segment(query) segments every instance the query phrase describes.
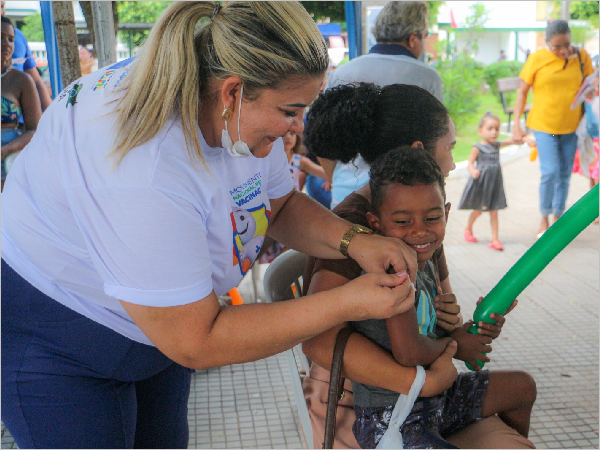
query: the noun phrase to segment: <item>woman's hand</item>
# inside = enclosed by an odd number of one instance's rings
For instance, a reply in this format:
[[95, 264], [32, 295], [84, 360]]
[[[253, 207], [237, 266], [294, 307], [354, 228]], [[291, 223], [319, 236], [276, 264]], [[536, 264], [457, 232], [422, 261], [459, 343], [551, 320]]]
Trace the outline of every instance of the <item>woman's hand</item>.
[[431, 364], [426, 372], [426, 381], [419, 395], [422, 397], [430, 397], [443, 392], [450, 388], [454, 382], [458, 374], [452, 360], [457, 350], [457, 345], [456, 341], [451, 341], [441, 355]]
[[480, 370], [480, 368], [476, 361], [476, 359], [485, 363], [490, 362], [490, 358], [486, 355], [492, 351], [491, 343], [493, 339], [486, 335], [480, 335], [468, 333], [469, 328], [473, 325], [473, 321], [468, 321], [461, 327], [451, 334], [451, 337], [457, 341], [458, 345], [458, 349], [454, 358], [467, 362], [476, 370]]
[[472, 178], [474, 179], [478, 179], [480, 175], [480, 171], [478, 169], [474, 169], [469, 171]]
[[[512, 311], [516, 306], [518, 304], [518, 300], [516, 299], [504, 315], [493, 313], [490, 314], [490, 318], [497, 322], [493, 324], [481, 321], [478, 325], [479, 326], [478, 330], [478, 334], [490, 337], [492, 339], [496, 339], [500, 334], [503, 326], [505, 322], [505, 315]], [[476, 304], [479, 305], [483, 299], [481, 296]]]
[[516, 126], [516, 124], [513, 125], [512, 139], [514, 143], [519, 145], [523, 144], [526, 133], [519, 127], [521, 126]]
[[348, 249], [348, 254], [367, 272], [385, 273], [392, 266], [396, 273], [407, 271], [411, 281], [416, 280], [417, 264], [416, 251], [399, 239], [377, 235], [357, 234], [350, 242]]
[[[449, 332], [452, 332], [461, 326], [460, 306], [457, 304], [457, 300], [455, 295], [451, 293], [447, 294], [440, 294], [436, 296], [434, 300], [435, 304], [437, 323], [440, 327]], [[438, 292], [441, 292], [441, 288], [438, 286]]]
[[346, 300], [344, 305], [347, 316], [346, 321], [356, 321], [370, 319], [386, 319], [406, 311], [410, 308], [414, 308], [414, 290], [406, 273], [396, 274], [385, 274], [367, 273], [338, 288], [342, 293], [342, 298]]

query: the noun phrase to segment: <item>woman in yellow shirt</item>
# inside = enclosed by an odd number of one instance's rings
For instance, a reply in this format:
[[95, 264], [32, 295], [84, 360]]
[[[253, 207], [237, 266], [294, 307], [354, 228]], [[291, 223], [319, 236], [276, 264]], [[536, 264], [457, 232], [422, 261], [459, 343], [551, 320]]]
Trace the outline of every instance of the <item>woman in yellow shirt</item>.
[[515, 116], [513, 128], [513, 137], [517, 143], [521, 143], [525, 134], [520, 125], [520, 117], [523, 111], [529, 89], [533, 87], [534, 98], [532, 107], [527, 120], [527, 126], [533, 130], [537, 145], [542, 175], [540, 186], [540, 209], [542, 219], [538, 233], [539, 238], [549, 227], [549, 217], [552, 212], [555, 221], [564, 213], [566, 201], [577, 143], [576, 130], [581, 118], [581, 108], [571, 110], [570, 106], [584, 78], [593, 72], [590, 56], [584, 50], [572, 46], [570, 31], [567, 21], [555, 20], [546, 27], [546, 40], [547, 48], [542, 48], [529, 56], [520, 74], [521, 84], [515, 105]]

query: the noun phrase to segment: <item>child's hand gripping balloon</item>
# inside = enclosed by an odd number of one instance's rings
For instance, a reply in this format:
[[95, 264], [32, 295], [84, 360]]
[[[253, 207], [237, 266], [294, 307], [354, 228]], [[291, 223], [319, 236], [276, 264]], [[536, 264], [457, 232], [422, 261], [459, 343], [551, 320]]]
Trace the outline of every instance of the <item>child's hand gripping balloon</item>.
[[[477, 307], [473, 316], [474, 324], [470, 329], [469, 333], [478, 334], [479, 322], [496, 323], [491, 314], [504, 314], [511, 308], [513, 301], [566, 246], [599, 216], [599, 185], [596, 185], [560, 217], [517, 262], [491, 291]], [[485, 364], [480, 361], [476, 361], [480, 368]], [[468, 369], [474, 370], [472, 366], [467, 364]]]

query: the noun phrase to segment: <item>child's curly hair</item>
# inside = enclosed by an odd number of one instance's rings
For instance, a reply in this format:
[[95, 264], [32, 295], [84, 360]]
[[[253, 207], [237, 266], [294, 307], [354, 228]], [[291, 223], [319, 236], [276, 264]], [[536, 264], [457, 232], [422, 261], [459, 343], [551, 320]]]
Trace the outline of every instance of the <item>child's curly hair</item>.
[[437, 183], [440, 187], [444, 200], [445, 200], [444, 174], [434, 158], [430, 153], [419, 147], [402, 146], [391, 150], [372, 164], [370, 174], [371, 203], [373, 210], [377, 215], [383, 201], [386, 187], [392, 184], [399, 184], [411, 186], [418, 185], [432, 185]]

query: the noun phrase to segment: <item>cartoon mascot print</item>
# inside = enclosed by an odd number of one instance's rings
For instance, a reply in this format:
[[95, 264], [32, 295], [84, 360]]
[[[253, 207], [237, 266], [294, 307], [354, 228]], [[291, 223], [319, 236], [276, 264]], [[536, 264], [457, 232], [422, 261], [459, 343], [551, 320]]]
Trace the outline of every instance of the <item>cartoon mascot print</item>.
[[265, 236], [269, 224], [270, 212], [263, 203], [261, 206], [248, 210], [235, 207], [231, 214], [233, 229], [233, 265], [239, 265], [241, 274], [245, 275], [250, 268], [257, 257], [264, 242]]

